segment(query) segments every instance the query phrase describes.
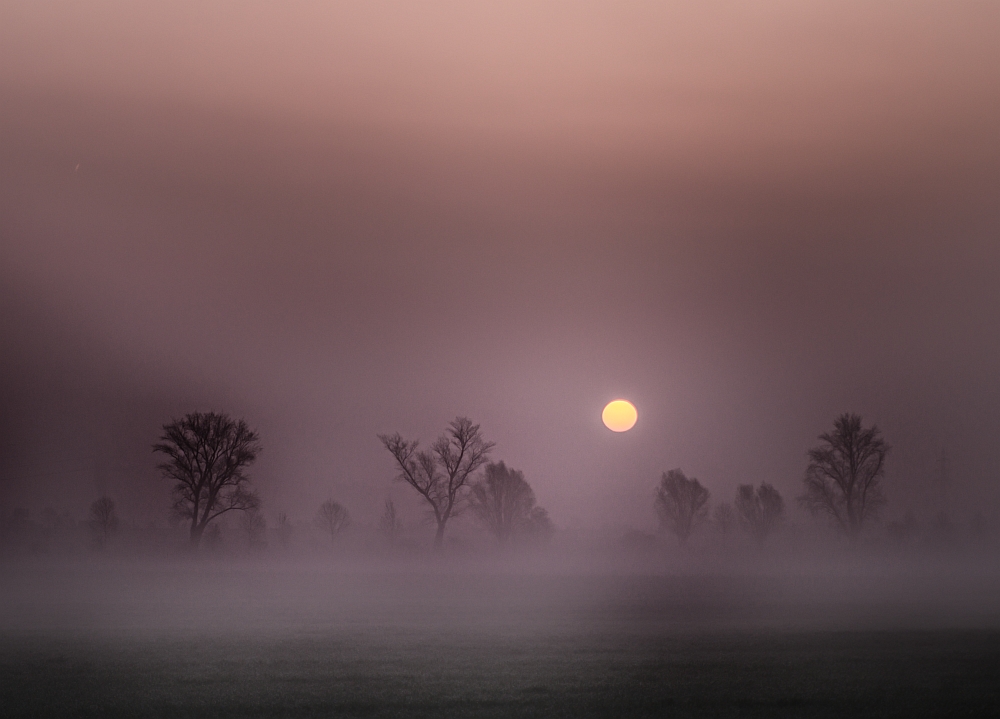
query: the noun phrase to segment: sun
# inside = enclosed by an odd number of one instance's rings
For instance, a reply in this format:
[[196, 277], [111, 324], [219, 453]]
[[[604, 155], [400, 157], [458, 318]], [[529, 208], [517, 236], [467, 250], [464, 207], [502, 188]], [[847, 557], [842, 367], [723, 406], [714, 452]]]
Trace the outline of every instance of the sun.
[[605, 425], [611, 430], [615, 432], [624, 432], [629, 430], [636, 424], [637, 418], [637, 411], [635, 407], [631, 402], [621, 399], [617, 399], [607, 404], [602, 413], [602, 419]]

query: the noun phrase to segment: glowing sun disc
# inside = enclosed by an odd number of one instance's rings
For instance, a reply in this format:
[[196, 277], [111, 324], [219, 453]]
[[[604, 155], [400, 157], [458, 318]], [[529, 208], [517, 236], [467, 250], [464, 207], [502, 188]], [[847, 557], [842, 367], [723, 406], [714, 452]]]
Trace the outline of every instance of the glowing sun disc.
[[629, 430], [636, 424], [637, 418], [637, 411], [634, 405], [630, 402], [626, 400], [618, 399], [607, 404], [603, 411], [602, 416], [603, 423], [611, 430], [615, 432], [624, 432]]

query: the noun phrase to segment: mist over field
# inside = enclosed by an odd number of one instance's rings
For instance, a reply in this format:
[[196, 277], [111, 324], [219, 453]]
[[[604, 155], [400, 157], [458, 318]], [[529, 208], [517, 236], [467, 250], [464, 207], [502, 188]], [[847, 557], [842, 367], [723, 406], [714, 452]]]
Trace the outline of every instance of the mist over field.
[[0, 705], [4, 716], [983, 716], [1000, 713], [1000, 167], [1000, 6], [993, 2], [907, 3], [438, 2], [72, 2], [0, 3]]
[[932, 716], [989, 713], [997, 704], [1000, 575], [975, 563], [836, 560], [825, 563], [751, 562], [738, 566], [654, 567], [655, 563], [574, 562], [558, 556], [532, 561], [504, 559], [388, 561], [272, 560], [37, 561], [4, 564], [0, 596], [0, 670], [4, 677], [0, 692], [8, 716], [68, 715], [249, 716], [511, 716], [663, 716], [712, 716], [735, 711], [764, 715]]

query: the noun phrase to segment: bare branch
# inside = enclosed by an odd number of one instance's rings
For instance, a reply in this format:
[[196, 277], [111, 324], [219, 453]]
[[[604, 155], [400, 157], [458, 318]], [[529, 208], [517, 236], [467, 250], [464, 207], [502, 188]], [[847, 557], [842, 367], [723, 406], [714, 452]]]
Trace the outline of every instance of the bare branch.
[[318, 511], [315, 522], [322, 529], [330, 535], [331, 542], [335, 542], [340, 533], [348, 527], [350, 523], [349, 512], [345, 507], [335, 500], [330, 499], [323, 502]]
[[483, 480], [471, 485], [470, 504], [477, 518], [497, 539], [501, 545], [506, 545], [517, 531], [525, 527], [529, 522], [536, 502], [533, 490], [525, 479], [522, 472], [510, 469], [502, 461], [497, 463], [487, 463]]
[[379, 439], [393, 457], [399, 470], [396, 480], [405, 482], [415, 489], [426, 501], [433, 514], [438, 527], [434, 546], [441, 546], [446, 525], [450, 518], [457, 514], [460, 502], [464, 499], [471, 476], [488, 461], [488, 457], [495, 445], [483, 439], [479, 425], [473, 424], [468, 418], [458, 417], [449, 426], [447, 432], [435, 441], [429, 452], [417, 452], [418, 441], [405, 441], [398, 433], [377, 435]]
[[836, 419], [833, 433], [824, 433], [818, 437], [823, 444], [810, 450], [807, 454], [809, 461], [803, 480], [807, 490], [798, 500], [812, 513], [830, 515], [846, 533], [853, 538], [861, 532], [867, 522], [875, 518], [885, 502], [881, 481], [884, 474], [885, 460], [890, 448], [875, 425], [865, 428], [859, 415], [845, 413]]
[[774, 487], [767, 483], [763, 483], [756, 489], [751, 485], [742, 485], [738, 487], [735, 505], [741, 526], [752, 536], [760, 547], [768, 537], [778, 525], [784, 513], [784, 501], [780, 494]]
[[251, 511], [259, 508], [259, 498], [248, 488], [249, 480], [246, 470], [256, 459], [261, 450], [258, 435], [242, 420], [237, 421], [224, 414], [210, 413], [189, 414], [164, 426], [161, 441], [153, 446], [153, 452], [165, 455], [167, 459], [158, 465], [162, 475], [175, 481], [173, 509], [174, 515], [190, 522], [191, 543], [197, 546], [208, 523], [225, 512], [236, 510]]
[[709, 498], [709, 490], [704, 487], [694, 478], [688, 479], [679, 468], [663, 473], [657, 492], [654, 505], [662, 525], [675, 534], [682, 545], [686, 542], [697, 524], [707, 516], [707, 502]]

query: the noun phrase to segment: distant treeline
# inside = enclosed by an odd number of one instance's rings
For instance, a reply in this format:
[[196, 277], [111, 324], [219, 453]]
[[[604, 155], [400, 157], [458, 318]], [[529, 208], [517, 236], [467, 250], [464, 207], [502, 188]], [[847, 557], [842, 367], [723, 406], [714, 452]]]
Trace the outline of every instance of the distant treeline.
[[[0, 549], [7, 554], [78, 553], [84, 551], [168, 552], [175, 550], [183, 535], [189, 547], [202, 552], [347, 551], [415, 552], [425, 543], [426, 521], [404, 522], [392, 500], [387, 498], [377, 526], [355, 527], [348, 508], [332, 496], [320, 503], [312, 517], [293, 519], [281, 512], [267, 519], [260, 498], [253, 489], [248, 470], [261, 451], [260, 437], [242, 420], [213, 412], [193, 413], [165, 425], [153, 451], [163, 459], [157, 468], [174, 485], [168, 527], [121, 521], [113, 497], [96, 497], [83, 521], [47, 508], [35, 519], [24, 508], [0, 512]], [[377, 436], [395, 464], [396, 480], [414, 492], [434, 529], [433, 548], [446, 547], [446, 530], [453, 519], [466, 511], [490, 542], [451, 538], [447, 545], [536, 550], [548, 546], [557, 532], [545, 509], [537, 505], [533, 490], [522, 472], [490, 458], [496, 445], [483, 438], [479, 424], [458, 416], [427, 450], [395, 433]], [[882, 486], [889, 447], [876, 426], [865, 427], [859, 415], [843, 414], [835, 420], [833, 430], [819, 436], [820, 444], [808, 450], [802, 493], [796, 499], [820, 524], [844, 536], [851, 545], [861, 541], [888, 548], [925, 548], [986, 546], [995, 540], [991, 522], [980, 512], [960, 527], [942, 507], [922, 521], [909, 511], [899, 521], [881, 522], [888, 502]], [[787, 524], [785, 499], [771, 483], [739, 485], [734, 498], [710, 505], [711, 491], [678, 468], [663, 473], [651, 499], [663, 536], [673, 536], [677, 547], [688, 548], [695, 539], [721, 550], [745, 541], [762, 551], [780, 535], [786, 545], [801, 539], [802, 531]], [[615, 550], [629, 552], [665, 551], [662, 537], [632, 528], [609, 541]]]

